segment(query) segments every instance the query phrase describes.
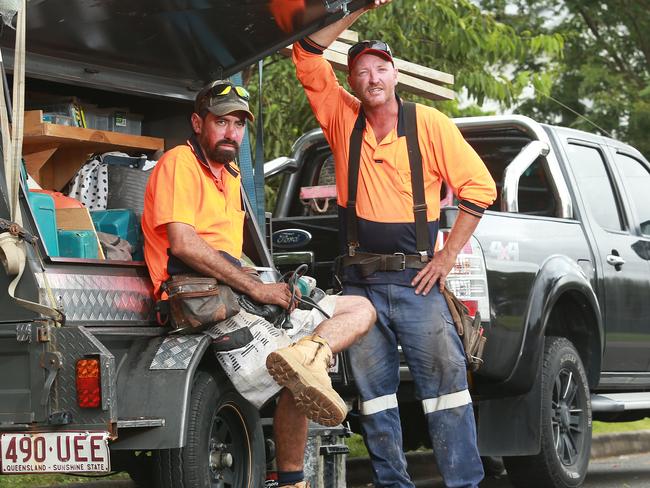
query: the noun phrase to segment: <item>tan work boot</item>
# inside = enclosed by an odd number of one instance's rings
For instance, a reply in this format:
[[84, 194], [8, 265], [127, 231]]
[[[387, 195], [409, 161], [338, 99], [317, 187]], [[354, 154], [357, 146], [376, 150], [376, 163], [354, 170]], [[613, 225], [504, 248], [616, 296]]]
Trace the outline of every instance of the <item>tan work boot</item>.
[[327, 426], [335, 426], [339, 424], [346, 418], [347, 408], [343, 400], [332, 387], [330, 378], [327, 371], [332, 358], [332, 352], [327, 342], [318, 335], [312, 335], [303, 338], [287, 347], [276, 351], [269, 354], [266, 360], [266, 366], [270, 374], [278, 384], [289, 389], [293, 394], [297, 407], [308, 418], [319, 424]]
[[281, 488], [310, 488], [310, 484], [305, 481], [303, 481], [296, 484], [289, 485], [285, 485]]

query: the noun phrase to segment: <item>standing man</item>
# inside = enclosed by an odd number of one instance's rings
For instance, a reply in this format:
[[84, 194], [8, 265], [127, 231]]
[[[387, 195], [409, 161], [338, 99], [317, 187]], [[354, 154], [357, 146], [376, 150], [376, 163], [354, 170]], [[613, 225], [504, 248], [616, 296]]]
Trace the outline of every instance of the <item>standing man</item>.
[[[453, 122], [434, 108], [416, 105], [417, 141], [422, 157], [426, 203], [426, 226], [432, 245], [428, 252], [418, 253], [403, 102], [396, 94], [397, 73], [389, 47], [382, 41], [363, 41], [351, 47], [348, 54], [348, 82], [356, 97], [339, 85], [332, 68], [322, 55], [323, 51], [365, 11], [391, 1], [375, 0], [373, 4], [344, 18], [295, 44], [292, 52], [297, 74], [334, 154], [343, 254], [341, 258], [344, 294], [368, 297], [377, 310], [377, 322], [368, 335], [350, 348], [351, 365], [360, 394], [361, 423], [365, 442], [372, 460], [375, 485], [379, 487], [414, 487], [407, 473], [396, 393], [399, 385], [399, 342], [415, 383], [417, 396], [422, 402], [439, 471], [448, 487], [477, 487], [484, 475], [476, 441], [476, 431], [462, 345], [441, 292], [458, 254], [476, 227], [484, 211], [495, 199], [495, 185], [483, 162], [463, 138]], [[443, 248], [433, 253], [438, 229], [440, 186], [444, 179], [460, 199], [458, 216]], [[352, 166], [353, 150], [352, 133], [362, 131], [356, 199], [349, 196], [353, 189], [348, 187], [348, 165]], [[351, 212], [355, 212], [357, 242], [348, 235]]]
[[[247, 119], [254, 120], [248, 105], [249, 94], [245, 89], [228, 81], [214, 81], [197, 94], [191, 121], [193, 133], [185, 145], [178, 146], [165, 153], [155, 167], [147, 185], [142, 223], [145, 240], [145, 257], [153, 283], [155, 296], [160, 299], [162, 285], [172, 274], [195, 273], [212, 277], [263, 304], [276, 304], [288, 310], [291, 306], [291, 291], [286, 283], [263, 284], [241, 268], [239, 259], [242, 253], [244, 213], [242, 207], [239, 169], [234, 163], [243, 137]], [[331, 319], [321, 322], [312, 334], [285, 348], [271, 353], [267, 362], [274, 377], [276, 369], [281, 371], [283, 387], [275, 410], [274, 429], [280, 486], [304, 487], [303, 463], [307, 434], [307, 418], [326, 425], [337, 425], [343, 421], [347, 413], [346, 405], [332, 387], [327, 371], [332, 355], [348, 347], [368, 330], [375, 320], [375, 313], [368, 300], [358, 297], [331, 297], [327, 305]]]

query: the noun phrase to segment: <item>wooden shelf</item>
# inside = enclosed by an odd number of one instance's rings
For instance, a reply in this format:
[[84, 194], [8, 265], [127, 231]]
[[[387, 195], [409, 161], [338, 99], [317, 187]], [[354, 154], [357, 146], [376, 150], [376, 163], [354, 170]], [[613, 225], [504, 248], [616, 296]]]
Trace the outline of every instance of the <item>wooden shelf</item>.
[[164, 139], [157, 138], [54, 124], [42, 121], [42, 111], [25, 111], [24, 128], [23, 155], [28, 172], [43, 188], [60, 191], [76, 173], [92, 154], [113, 151], [153, 153], [158, 150], [164, 150]]

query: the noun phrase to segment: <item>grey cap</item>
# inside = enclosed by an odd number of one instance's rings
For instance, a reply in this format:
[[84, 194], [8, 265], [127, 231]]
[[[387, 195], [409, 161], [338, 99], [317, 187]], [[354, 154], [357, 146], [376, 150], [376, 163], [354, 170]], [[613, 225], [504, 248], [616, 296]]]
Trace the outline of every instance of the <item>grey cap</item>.
[[[206, 110], [217, 116], [221, 116], [240, 111], [246, 113], [246, 117], [251, 121], [256, 120], [249, 108], [248, 99], [248, 92], [244, 90], [246, 98], [237, 93], [243, 90], [228, 80], [217, 80], [205, 86], [197, 95], [195, 100], [194, 111], [200, 115]], [[230, 91], [226, 94], [220, 95], [229, 86], [231, 87]]]

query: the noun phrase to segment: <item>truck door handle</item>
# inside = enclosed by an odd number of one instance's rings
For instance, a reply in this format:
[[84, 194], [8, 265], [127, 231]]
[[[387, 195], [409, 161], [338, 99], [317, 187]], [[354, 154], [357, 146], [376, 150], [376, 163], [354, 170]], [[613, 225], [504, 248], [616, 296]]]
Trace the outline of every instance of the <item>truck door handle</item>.
[[618, 270], [624, 263], [625, 265], [625, 260], [621, 257], [617, 255], [612, 254], [608, 254], [606, 258], [607, 263], [613, 266]]

